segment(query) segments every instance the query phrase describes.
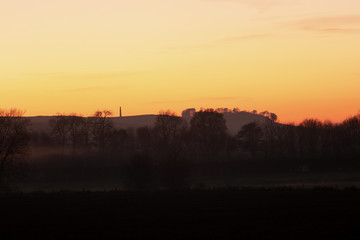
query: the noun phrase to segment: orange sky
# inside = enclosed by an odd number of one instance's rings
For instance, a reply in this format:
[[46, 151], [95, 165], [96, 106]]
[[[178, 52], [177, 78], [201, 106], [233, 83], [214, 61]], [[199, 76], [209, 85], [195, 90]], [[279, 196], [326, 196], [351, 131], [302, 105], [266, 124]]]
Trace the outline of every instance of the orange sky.
[[88, 115], [99, 109], [107, 108], [117, 113], [121, 104], [124, 115], [156, 113], [160, 110], [170, 109], [180, 114], [181, 110], [192, 107], [238, 107], [245, 110], [271, 111], [277, 113], [282, 122], [292, 121], [297, 122], [307, 117], [340, 121], [349, 116], [358, 113], [360, 109], [360, 1], [356, 0], [136, 0], [129, 1], [112, 0], [5, 0], [0, 2], [0, 109], [14, 107], [25, 110], [27, 115], [50, 115], [75, 112]]

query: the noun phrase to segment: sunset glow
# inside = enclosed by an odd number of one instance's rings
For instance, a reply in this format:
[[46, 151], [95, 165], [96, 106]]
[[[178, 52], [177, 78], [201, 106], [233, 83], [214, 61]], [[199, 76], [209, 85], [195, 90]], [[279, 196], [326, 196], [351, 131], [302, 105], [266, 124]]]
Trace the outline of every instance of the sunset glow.
[[340, 121], [360, 111], [360, 2], [356, 0], [229, 0], [135, 0], [131, 1], [113, 0], [5, 0], [0, 2], [0, 108], [17, 108], [25, 110], [28, 116], [75, 112], [84, 115], [92, 114], [96, 109], [108, 109], [118, 113], [118, 107], [122, 106], [124, 115], [156, 114], [160, 110], [170, 109], [180, 114], [182, 109], [206, 107], [238, 107], [242, 110], [272, 111], [278, 115], [281, 122], [298, 122], [307, 117]]

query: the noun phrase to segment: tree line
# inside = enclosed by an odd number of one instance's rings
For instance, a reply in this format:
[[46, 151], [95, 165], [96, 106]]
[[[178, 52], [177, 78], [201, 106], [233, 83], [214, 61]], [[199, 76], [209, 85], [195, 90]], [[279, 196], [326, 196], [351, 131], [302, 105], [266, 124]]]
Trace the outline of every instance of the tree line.
[[[186, 185], [190, 175], [195, 173], [194, 169], [205, 169], [211, 166], [218, 171], [228, 171], [237, 169], [237, 174], [248, 171], [286, 171], [290, 172], [336, 170], [359, 170], [360, 144], [360, 115], [353, 116], [340, 123], [322, 122], [316, 119], [306, 119], [299, 124], [282, 124], [277, 122], [277, 115], [267, 112], [263, 114], [265, 121], [261, 123], [253, 122], [246, 124], [234, 135], [227, 133], [226, 122], [222, 113], [213, 109], [204, 109], [192, 113], [189, 120], [169, 111], [159, 113], [153, 126], [134, 129], [116, 129], [111, 119], [112, 113], [107, 110], [95, 112], [91, 117], [84, 117], [74, 114], [53, 116], [49, 122], [50, 132], [30, 132], [29, 122], [20, 111], [13, 109], [8, 111], [0, 110], [0, 183], [4, 183], [19, 167], [22, 159], [27, 159], [30, 165], [34, 159], [47, 159], [49, 163], [70, 161], [69, 166], [77, 166], [78, 158], [83, 160], [82, 168], [86, 168], [93, 164], [97, 167], [106, 165], [120, 170], [121, 179], [131, 188], [147, 188], [155, 180], [166, 187], [180, 187]], [[50, 153], [40, 154], [47, 151]]]

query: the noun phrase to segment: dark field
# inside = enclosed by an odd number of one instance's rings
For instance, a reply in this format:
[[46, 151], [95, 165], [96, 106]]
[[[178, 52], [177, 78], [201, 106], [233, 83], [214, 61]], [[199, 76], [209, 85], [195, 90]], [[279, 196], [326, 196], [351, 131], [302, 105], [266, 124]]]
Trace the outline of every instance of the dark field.
[[0, 195], [1, 213], [1, 239], [147, 239], [151, 237], [158, 239], [338, 239], [360, 239], [360, 191], [350, 188], [339, 190], [327, 188], [303, 189], [278, 188], [272, 189], [244, 189], [224, 188], [212, 190], [151, 191], [143, 192], [93, 192], [11, 193]]

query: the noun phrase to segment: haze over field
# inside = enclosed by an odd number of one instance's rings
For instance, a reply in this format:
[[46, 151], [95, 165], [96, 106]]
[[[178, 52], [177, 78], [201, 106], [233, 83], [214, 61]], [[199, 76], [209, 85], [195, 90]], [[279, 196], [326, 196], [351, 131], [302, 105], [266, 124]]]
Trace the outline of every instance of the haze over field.
[[245, 0], [139, 0], [129, 1], [107, 0], [51, 0], [3, 0], [0, 4], [0, 84], [0, 108], [14, 107], [26, 110], [26, 115], [31, 116], [75, 112], [88, 116], [96, 109], [107, 108], [116, 112], [120, 105], [124, 107], [124, 115], [157, 114], [160, 109], [170, 109], [180, 114], [182, 109], [190, 107], [240, 107], [244, 109], [268, 110], [277, 113], [283, 122], [292, 121], [298, 122], [307, 117], [340, 121], [359, 110], [360, 71], [358, 65], [360, 58], [360, 2], [356, 0], [255, 0], [251, 1]]

